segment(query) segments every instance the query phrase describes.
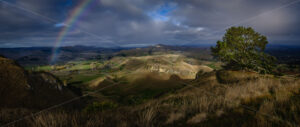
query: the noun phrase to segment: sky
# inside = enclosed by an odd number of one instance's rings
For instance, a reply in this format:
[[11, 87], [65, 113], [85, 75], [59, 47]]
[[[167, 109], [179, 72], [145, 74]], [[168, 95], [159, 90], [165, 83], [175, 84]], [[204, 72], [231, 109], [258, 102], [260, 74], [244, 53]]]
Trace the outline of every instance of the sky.
[[[157, 44], [178, 45], [190, 45], [215, 44], [217, 40], [221, 40], [225, 30], [232, 26], [241, 26], [252, 27], [257, 31], [267, 36], [270, 43], [275, 44], [300, 45], [300, 0], [0, 0], [0, 48], [9, 47], [29, 47], [52, 46], [68, 46], [81, 45], [103, 47], [112, 47], [116, 46], [127, 47], [145, 46]], [[77, 8], [78, 15], [73, 16]], [[79, 6], [86, 2], [85, 6]], [[73, 22], [68, 22], [72, 18]], [[65, 31], [64, 35], [61, 31]]]

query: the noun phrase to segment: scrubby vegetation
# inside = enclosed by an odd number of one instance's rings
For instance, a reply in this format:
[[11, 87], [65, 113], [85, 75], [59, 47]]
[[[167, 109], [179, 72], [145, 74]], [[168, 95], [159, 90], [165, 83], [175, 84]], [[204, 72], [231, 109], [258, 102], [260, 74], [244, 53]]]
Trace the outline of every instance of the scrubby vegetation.
[[[162, 126], [169, 127], [204, 126], [202, 127], [228, 126], [283, 127], [292, 127], [300, 125], [300, 101], [300, 77], [294, 73], [290, 73], [290, 66], [282, 64], [276, 69], [281, 75], [262, 74], [249, 68], [232, 69], [222, 68], [223, 63], [214, 60], [210, 61], [192, 58], [185, 55], [172, 52], [172, 54], [162, 54], [165, 49], [158, 50], [159, 47], [151, 47], [151, 55], [133, 56], [122, 56], [118, 55], [107, 60], [73, 61], [53, 66], [38, 66], [25, 70], [13, 61], [5, 58], [0, 59], [0, 64], [5, 63], [5, 67], [0, 65], [0, 71], [6, 73], [0, 73], [0, 93], [1, 97], [7, 99], [5, 103], [0, 103], [0, 125], [8, 125], [14, 127], [28, 126], [33, 127], [66, 127], [70, 126], [79, 127], [92, 127], [96, 126], [115, 127], [158, 127]], [[32, 95], [36, 96], [36, 103], [43, 102], [43, 107], [36, 108], [20, 106], [12, 107], [7, 102], [21, 102], [19, 97], [23, 96], [24, 91], [32, 91]], [[61, 98], [73, 96], [61, 103]], [[62, 93], [57, 86], [66, 91]], [[42, 82], [43, 88], [37, 84]], [[27, 100], [32, 100], [30, 95]], [[48, 71], [46, 72], [34, 72], [36, 71]], [[25, 87], [29, 85], [34, 87]]]
[[[22, 121], [13, 125], [20, 126], [26, 125], [29, 126], [113, 126], [143, 126], [208, 126], [259, 126], [263, 127], [268, 126], [296, 126], [300, 124], [299, 117], [300, 108], [299, 105], [300, 80], [294, 77], [283, 77], [279, 78], [269, 75], [262, 75], [258, 74], [246, 75], [242, 72], [238, 71], [229, 71], [228, 74], [235, 73], [231, 75], [237, 81], [229, 83], [219, 82], [218, 77], [225, 79], [219, 72], [214, 72], [206, 73], [196, 79], [189, 81], [178, 81], [186, 86], [171, 93], [143, 103], [127, 106], [121, 106], [109, 101], [94, 102], [81, 110], [66, 111], [61, 109], [43, 113]], [[7, 121], [15, 119], [7, 114], [20, 113], [27, 114], [26, 110], [14, 110], [4, 109], [1, 111], [2, 117], [2, 121]]]

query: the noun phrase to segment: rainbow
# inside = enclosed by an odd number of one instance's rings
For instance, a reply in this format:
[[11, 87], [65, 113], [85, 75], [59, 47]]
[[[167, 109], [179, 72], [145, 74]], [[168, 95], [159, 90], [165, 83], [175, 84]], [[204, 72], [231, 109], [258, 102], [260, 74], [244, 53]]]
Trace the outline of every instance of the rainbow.
[[68, 32], [71, 27], [82, 13], [89, 3], [92, 3], [90, 2], [94, 0], [81, 0], [83, 1], [79, 3], [78, 6], [77, 6], [71, 11], [70, 15], [64, 23], [64, 27], [63, 28], [59, 33], [57, 38], [56, 39], [54, 47], [53, 47], [51, 59], [50, 63], [55, 63], [57, 57], [59, 53], [58, 54], [58, 49], [60, 46], [64, 38]]

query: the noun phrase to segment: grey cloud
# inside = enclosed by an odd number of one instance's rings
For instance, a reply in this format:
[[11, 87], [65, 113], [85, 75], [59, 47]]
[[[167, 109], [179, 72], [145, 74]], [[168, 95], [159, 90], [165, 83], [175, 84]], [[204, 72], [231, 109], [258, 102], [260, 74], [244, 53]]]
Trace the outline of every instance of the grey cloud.
[[[295, 44], [300, 44], [300, 32], [299, 27], [300, 19], [299, 15], [300, 7], [300, 3], [279, 9], [273, 12], [258, 16], [258, 15], [291, 2], [294, 0], [222, 0], [162, 0], [94, 0], [84, 11], [74, 25], [65, 38], [62, 45], [73, 45], [82, 44], [99, 46], [112, 45], [109, 43], [115, 43], [121, 46], [146, 45], [159, 43], [170, 44], [190, 44], [213, 43], [222, 37], [226, 28], [232, 25], [241, 25], [254, 27], [258, 31], [268, 36], [270, 41], [278, 43], [283, 42], [291, 42]], [[55, 28], [53, 22], [48, 22], [36, 16], [5, 5], [6, 4], [0, 3], [0, 17], [6, 17], [0, 19], [1, 26], [0, 29], [0, 47], [11, 46], [52, 46], [59, 32], [62, 28]], [[83, 0], [16, 0], [13, 4], [24, 7], [61, 22], [65, 21], [71, 11]], [[161, 11], [163, 17], [167, 18], [167, 20], [158, 20], [148, 15], [151, 12], [161, 13], [155, 11]], [[168, 4], [176, 5], [175, 9], [168, 12], [163, 12], [169, 10], [157, 10]]]

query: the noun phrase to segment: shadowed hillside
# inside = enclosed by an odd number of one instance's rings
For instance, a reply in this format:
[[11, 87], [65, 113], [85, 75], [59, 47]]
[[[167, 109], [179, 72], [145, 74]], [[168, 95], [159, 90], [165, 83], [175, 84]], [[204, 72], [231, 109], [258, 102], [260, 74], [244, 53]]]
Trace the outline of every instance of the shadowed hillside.
[[1, 100], [0, 107], [8, 107], [13, 108], [11, 107], [44, 108], [56, 104], [60, 103], [71, 98], [76, 97], [73, 93], [64, 86], [62, 84], [56, 77], [49, 73], [43, 72], [32, 72], [26, 71], [16, 63], [12, 60], [0, 56], [0, 96]]
[[[231, 71], [217, 71], [205, 73], [199, 72], [196, 79], [192, 80], [182, 80], [177, 76], [173, 76], [168, 80], [155, 79], [155, 77], [146, 77], [137, 80], [130, 85], [126, 85], [119, 80], [119, 85], [107, 89], [97, 96], [104, 96], [109, 97], [104, 100], [100, 100], [91, 104], [82, 111], [78, 110], [70, 112], [55, 110], [49, 112], [45, 112], [31, 119], [27, 119], [15, 125], [36, 126], [100, 126], [113, 127], [117, 126], [126, 127], [139, 126], [137, 127], [177, 126], [175, 127], [198, 126], [225, 126], [248, 126], [269, 127], [278, 126], [293, 127], [299, 125], [299, 103], [300, 81], [295, 77], [288, 76], [280, 77], [275, 77], [271, 75], [263, 75], [253, 72]], [[133, 102], [134, 105], [121, 106], [115, 102]], [[120, 100], [110, 100], [108, 99], [117, 96], [124, 98]], [[161, 96], [160, 92], [168, 92]], [[108, 85], [113, 82], [107, 81]], [[139, 103], [134, 103], [134, 101], [139, 101]], [[173, 87], [173, 90], [167, 89]], [[147, 99], [144, 101], [139, 99]]]
[[[77, 96], [69, 88], [85, 95], [77, 101], [59, 106], [48, 111], [43, 110], [40, 114], [24, 119], [12, 125], [20, 127], [25, 126], [41, 127], [80, 126], [92, 127], [96, 126], [115, 127], [158, 127], [162, 126], [171, 127], [180, 127], [193, 126], [198, 127], [229, 126], [282, 127], [293, 127], [300, 124], [299, 107], [300, 103], [299, 98], [300, 86], [299, 75], [290, 75], [276, 76], [269, 74], [262, 74], [248, 70], [225, 70], [221, 68], [223, 63], [196, 59], [192, 57], [188, 57], [186, 53], [171, 52], [167, 55], [165, 50], [153, 50], [158, 54], [146, 55], [115, 56], [107, 60], [77, 61], [71, 61], [65, 64], [49, 66], [38, 66], [27, 70], [44, 71], [48, 72], [39, 72], [27, 71], [13, 61], [0, 56], [0, 92], [1, 96], [0, 111], [0, 125], [7, 123], [46, 108], [69, 100]], [[153, 47], [159, 49], [162, 47]], [[140, 49], [132, 49], [132, 51]]]
[[[131, 81], [136, 79], [135, 78], [143, 77], [152, 73], [155, 73], [156, 77], [158, 77], [162, 79], [167, 79], [172, 75], [178, 75], [180, 78], [185, 79], [193, 79], [198, 71], [201, 70], [204, 72], [209, 72], [213, 70], [213, 69], [209, 67], [204, 65], [200, 65], [200, 61], [195, 59], [186, 57], [182, 55], [176, 54], [165, 54], [161, 55], [144, 56], [134, 57], [115, 57], [109, 60], [110, 61], [105, 61], [103, 65], [97, 69], [102, 70], [107, 69], [113, 71], [112, 75], [116, 75], [118, 77], [126, 77], [126, 78]], [[92, 83], [91, 82], [92, 86], [94, 86], [98, 84]], [[98, 80], [94, 80], [98, 82], [100, 81]]]
[[300, 127], [300, 0], [169, 0], [0, 0], [0, 127]]

